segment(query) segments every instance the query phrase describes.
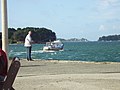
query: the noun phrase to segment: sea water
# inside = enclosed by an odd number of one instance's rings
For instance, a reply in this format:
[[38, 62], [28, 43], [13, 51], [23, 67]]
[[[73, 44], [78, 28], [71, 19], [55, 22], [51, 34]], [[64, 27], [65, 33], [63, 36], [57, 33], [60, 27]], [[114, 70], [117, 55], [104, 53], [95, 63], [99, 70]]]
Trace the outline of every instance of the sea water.
[[[33, 44], [32, 49], [32, 58], [38, 60], [64, 60], [81, 61], [88, 61], [103, 62], [103, 61], [106, 62], [120, 62], [120, 42], [63, 42], [64, 44], [64, 50], [60, 51], [56, 51], [44, 52], [42, 49], [44, 45], [45, 44]], [[17, 56], [23, 59], [26, 59], [26, 49], [23, 44], [10, 44], [9, 47], [9, 57], [11, 57], [11, 58], [15, 56]]]

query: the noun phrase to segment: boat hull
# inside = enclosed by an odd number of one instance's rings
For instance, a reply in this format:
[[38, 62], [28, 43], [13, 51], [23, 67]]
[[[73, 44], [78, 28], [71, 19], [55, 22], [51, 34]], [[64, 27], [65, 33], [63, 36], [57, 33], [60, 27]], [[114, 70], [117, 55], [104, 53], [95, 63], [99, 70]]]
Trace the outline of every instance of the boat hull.
[[63, 50], [64, 44], [59, 40], [55, 40], [57, 41], [50, 42], [46, 42], [46, 46], [43, 47], [43, 51], [50, 51], [48, 50], [56, 51]]

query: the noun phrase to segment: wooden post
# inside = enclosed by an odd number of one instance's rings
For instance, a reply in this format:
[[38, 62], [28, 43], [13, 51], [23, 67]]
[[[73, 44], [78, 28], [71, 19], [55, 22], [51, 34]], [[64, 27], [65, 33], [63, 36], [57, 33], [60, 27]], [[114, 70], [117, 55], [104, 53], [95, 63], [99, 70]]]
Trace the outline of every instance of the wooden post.
[[2, 48], [6, 53], [8, 58], [8, 27], [7, 14], [7, 0], [1, 0], [1, 10], [2, 18], [1, 16], [2, 22]]

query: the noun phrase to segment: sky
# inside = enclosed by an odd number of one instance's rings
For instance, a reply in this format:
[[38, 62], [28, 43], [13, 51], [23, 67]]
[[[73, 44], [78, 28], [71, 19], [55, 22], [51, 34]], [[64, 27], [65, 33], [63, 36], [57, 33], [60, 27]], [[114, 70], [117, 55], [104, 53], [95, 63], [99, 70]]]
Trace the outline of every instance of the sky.
[[[42, 28], [43, 27], [51, 30], [56, 33], [57, 38], [62, 38], [66, 39], [73, 38], [85, 38], [92, 41], [95, 41], [99, 39], [99, 37], [104, 36], [119, 34], [120, 34], [120, 0], [7, 0], [8, 14], [8, 27], [11, 28], [15, 28], [36, 27]], [[1, 20], [1, 11], [0, 13], [0, 22]], [[1, 30], [1, 21], [0, 23], [0, 32]], [[1, 1], [0, 3], [0, 8], [1, 6]]]

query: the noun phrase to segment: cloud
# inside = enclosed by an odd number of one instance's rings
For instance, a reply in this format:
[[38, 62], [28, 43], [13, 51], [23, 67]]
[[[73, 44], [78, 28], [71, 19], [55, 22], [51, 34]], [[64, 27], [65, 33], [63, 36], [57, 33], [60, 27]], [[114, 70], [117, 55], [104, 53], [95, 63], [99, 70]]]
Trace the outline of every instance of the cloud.
[[112, 26], [113, 30], [119, 29], [118, 28], [118, 27], [114, 25]]
[[110, 7], [110, 6], [114, 6], [118, 5], [119, 1], [120, 0], [100, 0], [99, 7], [102, 9], [106, 9]]
[[101, 31], [107, 30], [106, 29], [105, 25], [100, 25], [99, 28], [100, 32]]
[[119, 33], [120, 27], [120, 26], [115, 24], [108, 24], [106, 25], [100, 25], [99, 27], [99, 31], [100, 31], [113, 32], [111, 31], [115, 32], [118, 31]]
[[120, 14], [119, 11], [120, 13], [120, 0], [99, 0], [97, 3], [96, 13], [96, 17], [98, 17], [100, 19], [104, 20], [108, 20], [112, 19], [119, 18]]
[[113, 25], [112, 28], [114, 30], [120, 30], [120, 26], [118, 25]]

